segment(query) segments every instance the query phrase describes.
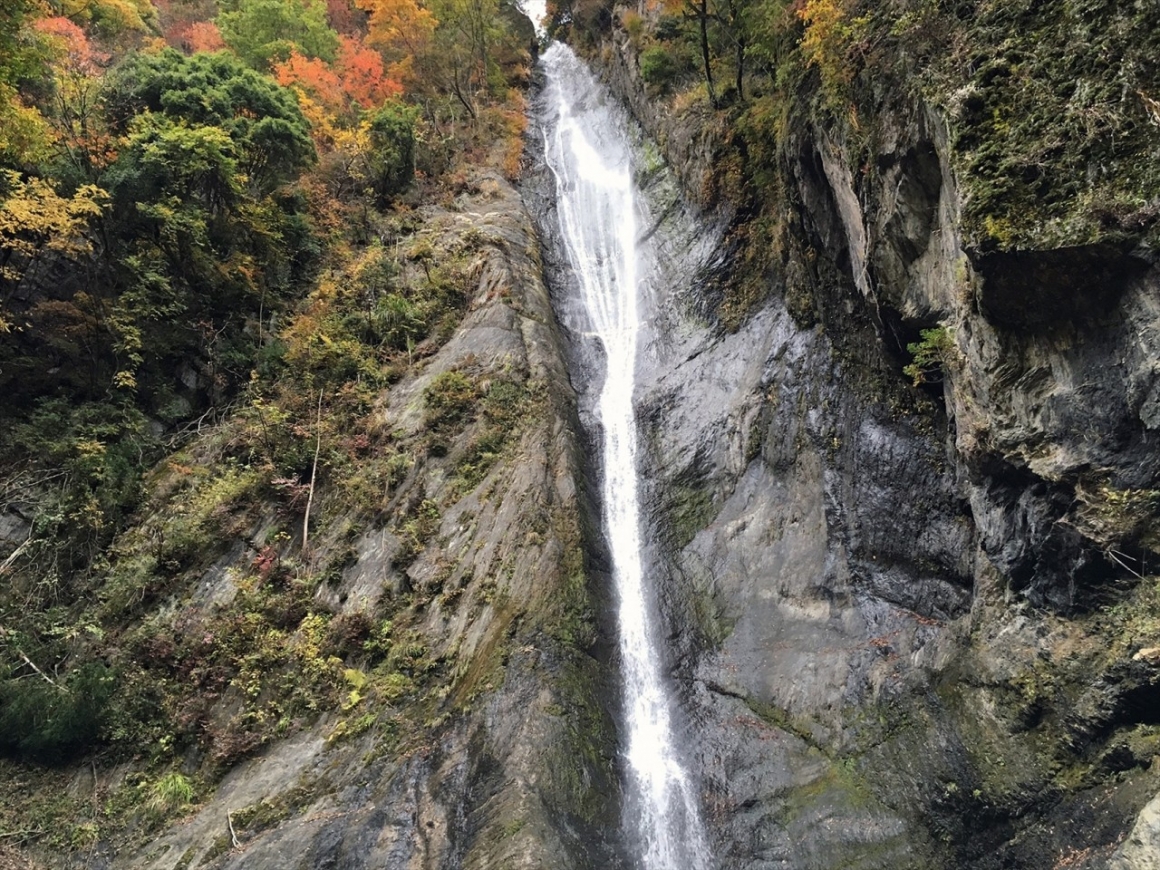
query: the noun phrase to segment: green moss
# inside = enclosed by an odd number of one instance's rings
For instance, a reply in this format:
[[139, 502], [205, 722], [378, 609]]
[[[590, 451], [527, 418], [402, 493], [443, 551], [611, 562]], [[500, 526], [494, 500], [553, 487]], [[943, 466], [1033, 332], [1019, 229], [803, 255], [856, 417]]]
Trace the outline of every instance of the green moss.
[[729, 618], [723, 607], [708, 588], [699, 588], [695, 589], [691, 601], [693, 621], [701, 638], [707, 646], [714, 648], [719, 647], [728, 639], [734, 628], [735, 620]]
[[1106, 653], [1111, 661], [1127, 659], [1141, 648], [1160, 646], [1160, 577], [1150, 575], [1141, 579], [1130, 592], [1114, 603], [1096, 612], [1092, 618], [1094, 629], [1111, 639]]
[[964, 193], [963, 219], [967, 238], [974, 245], [1004, 249], [1067, 246], [1153, 236], [1154, 215], [1150, 209], [1160, 188], [1160, 141], [1155, 134], [1160, 77], [1160, 11], [1153, 5], [1097, 0], [1060, 4], [1020, 3], [971, 3], [968, 16], [935, 15], [898, 34], [903, 49], [922, 46], [934, 33], [939, 44], [953, 49], [936, 56], [925, 71], [925, 92], [950, 112], [956, 174]]
[[865, 810], [879, 805], [871, 789], [860, 774], [855, 760], [849, 758], [827, 764], [820, 776], [789, 791], [780, 809], [778, 817], [780, 823], [788, 827], [799, 822], [805, 814], [814, 812], [823, 807], [830, 813], [841, 810]]
[[821, 747], [817, 742], [807, 724], [794, 718], [788, 711], [775, 705], [747, 695], [743, 700], [747, 707], [763, 721], [781, 730], [793, 735], [814, 749], [821, 751]]
[[707, 486], [677, 483], [666, 492], [666, 500], [668, 523], [673, 544], [677, 549], [682, 549], [689, 544], [698, 532], [705, 528], [716, 514], [717, 509], [713, 501], [713, 493]]
[[600, 666], [593, 658], [571, 651], [562, 662], [555, 675], [556, 696], [564, 711], [565, 733], [549, 745], [550, 761], [543, 767], [547, 774], [546, 791], [549, 802], [560, 811], [592, 823], [607, 818], [609, 809], [608, 793], [616, 781], [614, 766], [615, 728], [596, 694], [596, 687], [603, 684]]
[[251, 804], [233, 811], [230, 817], [237, 832], [250, 834], [273, 827], [316, 801], [323, 793], [322, 781], [304, 779], [288, 790], [272, 798], [265, 799], [255, 804]]

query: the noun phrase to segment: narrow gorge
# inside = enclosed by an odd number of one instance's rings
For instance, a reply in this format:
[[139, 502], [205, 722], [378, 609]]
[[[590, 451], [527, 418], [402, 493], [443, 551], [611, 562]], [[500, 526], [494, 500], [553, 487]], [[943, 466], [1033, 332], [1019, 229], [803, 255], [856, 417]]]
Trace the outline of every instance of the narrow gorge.
[[[42, 187], [29, 149], [0, 182], [0, 384], [11, 393], [0, 437], [0, 870], [887, 870], [1156, 870], [1160, 865], [1160, 353], [1160, 11], [1148, 4], [1085, 0], [549, 2], [542, 30], [507, 2], [477, 21], [465, 6], [332, 2], [326, 20], [348, 61], [361, 38], [400, 81], [381, 85], [378, 108], [326, 115], [317, 56], [247, 60], [227, 3], [213, 5], [225, 48], [200, 49], [205, 29], [112, 61], [100, 94], [112, 146], [81, 173]], [[255, 92], [297, 138], [294, 174], [265, 182], [249, 129]], [[73, 196], [50, 244], [28, 223]], [[16, 78], [24, 108], [51, 89]]]

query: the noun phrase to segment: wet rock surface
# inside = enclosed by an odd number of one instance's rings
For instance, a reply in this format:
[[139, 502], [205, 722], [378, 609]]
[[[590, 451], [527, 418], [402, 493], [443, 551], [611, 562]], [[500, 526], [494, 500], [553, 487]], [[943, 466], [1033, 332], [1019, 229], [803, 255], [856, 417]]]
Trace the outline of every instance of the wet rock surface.
[[1121, 846], [1116, 851], [1108, 865], [1109, 870], [1153, 870], [1160, 867], [1160, 796], [1149, 802], [1141, 812], [1134, 826]]
[[[614, 28], [593, 63], [660, 146], [684, 192], [661, 180], [647, 185], [662, 249], [674, 252], [673, 280], [655, 289], [656, 324], [639, 393], [659, 594], [671, 627], [672, 671], [685, 689], [687, 743], [703, 778], [709, 824], [724, 868], [937, 867], [1097, 868], [1139, 866], [1151, 837], [1147, 811], [1120, 849], [1138, 813], [1160, 788], [1156, 766], [1160, 697], [1148, 655], [1132, 658], [1158, 636], [1149, 564], [1157, 557], [1151, 494], [1160, 474], [1152, 442], [1160, 278], [1146, 255], [1109, 249], [1030, 251], [1002, 256], [967, 249], [958, 230], [959, 197], [948, 162], [945, 124], [921, 104], [884, 104], [872, 134], [877, 171], [860, 173], [861, 147], [803, 121], [781, 149], [797, 212], [790, 255], [766, 276], [768, 294], [731, 333], [714, 319], [706, 273], [727, 269], [684, 244], [691, 231], [679, 215], [700, 207], [700, 235], [734, 219], [729, 204], [708, 193], [722, 146], [709, 133], [698, 139], [696, 113], [665, 113], [646, 97], [629, 40]], [[901, 372], [922, 329], [938, 328], [950, 339], [939, 370], [917, 389]]]

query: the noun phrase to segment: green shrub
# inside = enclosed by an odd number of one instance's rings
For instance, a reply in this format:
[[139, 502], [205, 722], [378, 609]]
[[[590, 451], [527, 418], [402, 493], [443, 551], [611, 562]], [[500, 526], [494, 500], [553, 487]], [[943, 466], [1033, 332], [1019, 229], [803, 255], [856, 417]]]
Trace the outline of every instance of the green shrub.
[[0, 682], [0, 752], [48, 762], [59, 762], [85, 750], [98, 738], [116, 682], [114, 672], [102, 663], [90, 662], [79, 666], [62, 679], [51, 682], [29, 669], [8, 665]]
[[462, 422], [472, 413], [479, 397], [479, 391], [477, 385], [461, 371], [445, 371], [435, 377], [427, 388], [424, 395], [427, 412], [427, 425], [433, 428], [446, 426]]
[[624, 28], [634, 45], [638, 45], [644, 33], [644, 20], [642, 16], [634, 10], [627, 10], [621, 14], [621, 22]]
[[655, 38], [662, 41], [669, 41], [681, 39], [684, 33], [684, 22], [679, 15], [662, 15], [658, 20], [655, 31]]
[[641, 75], [646, 84], [659, 90], [666, 90], [682, 71], [681, 66], [676, 60], [672, 47], [663, 45], [653, 45], [640, 54], [640, 67]]
[[954, 347], [953, 337], [946, 328], [941, 326], [920, 331], [921, 341], [907, 344], [907, 350], [912, 356], [912, 362], [903, 368], [903, 372], [912, 379], [914, 386], [919, 386], [925, 383], [931, 383], [936, 372], [940, 372], [949, 360]]
[[415, 112], [405, 105], [387, 103], [371, 117], [370, 131], [372, 147], [367, 163], [374, 191], [382, 203], [403, 192], [410, 184], [414, 176], [414, 132]]

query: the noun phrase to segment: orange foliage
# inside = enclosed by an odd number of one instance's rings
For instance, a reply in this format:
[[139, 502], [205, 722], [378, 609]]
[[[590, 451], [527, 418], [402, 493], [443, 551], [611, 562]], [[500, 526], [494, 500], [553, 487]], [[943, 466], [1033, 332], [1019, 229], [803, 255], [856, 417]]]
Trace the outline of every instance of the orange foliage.
[[57, 16], [37, 20], [34, 25], [37, 30], [49, 37], [51, 42], [65, 55], [65, 62], [71, 70], [88, 75], [98, 73], [99, 65], [108, 61], [109, 55], [95, 50], [83, 30], [68, 18]]
[[356, 0], [359, 6], [370, 14], [368, 42], [394, 54], [400, 56], [418, 54], [430, 41], [438, 22], [433, 14], [414, 0]]
[[[276, 64], [273, 71], [278, 84], [288, 87], [295, 87], [309, 95], [311, 101], [334, 113], [343, 113], [354, 107], [370, 108], [380, 105], [388, 98], [400, 95], [403, 89], [399, 82], [387, 76], [381, 55], [352, 36], [341, 37], [339, 56], [333, 67], [320, 59], [305, 57], [295, 52], [286, 61]], [[316, 118], [311, 123], [318, 127]]]
[[273, 70], [276, 81], [284, 87], [297, 86], [307, 91], [329, 108], [336, 110], [344, 109], [345, 97], [338, 74], [324, 61], [318, 58], [307, 58], [297, 52], [292, 52], [288, 60], [276, 64]]
[[192, 22], [185, 30], [184, 37], [182, 41], [183, 45], [190, 53], [219, 51], [226, 47], [218, 28], [214, 22]]
[[360, 40], [350, 37], [341, 37], [338, 65], [342, 76], [342, 87], [347, 96], [365, 108], [379, 105], [388, 98], [401, 95], [403, 91], [402, 85], [386, 75], [382, 55], [363, 44]]
[[527, 120], [526, 106], [523, 97], [517, 93], [512, 106], [498, 111], [502, 122], [502, 132], [504, 147], [501, 168], [504, 174], [510, 181], [515, 182], [519, 178], [524, 154], [524, 145]]

